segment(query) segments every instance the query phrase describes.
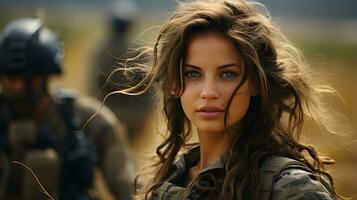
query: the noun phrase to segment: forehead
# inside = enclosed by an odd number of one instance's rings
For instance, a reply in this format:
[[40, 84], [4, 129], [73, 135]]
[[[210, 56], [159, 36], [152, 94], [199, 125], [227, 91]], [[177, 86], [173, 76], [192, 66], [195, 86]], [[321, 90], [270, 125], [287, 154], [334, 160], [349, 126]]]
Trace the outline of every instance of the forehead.
[[229, 63], [234, 62], [241, 65], [241, 57], [235, 44], [235, 43], [223, 35], [215, 32], [208, 32], [206, 33], [202, 33], [193, 35], [188, 41], [186, 51], [185, 59], [186, 63], [193, 64], [193, 65], [206, 64], [211, 63], [209, 64], [223, 65]]

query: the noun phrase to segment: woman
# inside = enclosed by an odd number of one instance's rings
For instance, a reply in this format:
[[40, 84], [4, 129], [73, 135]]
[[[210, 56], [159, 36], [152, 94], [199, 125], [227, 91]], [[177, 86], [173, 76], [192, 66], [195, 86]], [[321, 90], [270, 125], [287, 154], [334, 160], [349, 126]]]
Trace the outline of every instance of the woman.
[[[288, 43], [277, 27], [255, 7], [259, 4], [241, 0], [200, 0], [189, 3], [181, 3], [175, 13], [161, 28], [154, 47], [152, 69], [141, 83], [135, 87], [118, 92], [136, 94], [137, 90], [149, 85], [155, 80], [159, 81], [163, 94], [163, 105], [168, 127], [168, 135], [156, 150], [159, 160], [155, 165], [158, 169], [145, 193], [145, 199], [303, 199], [336, 199], [341, 197], [335, 191], [332, 177], [323, 169], [323, 165], [330, 161], [319, 158], [313, 147], [300, 144], [299, 138], [305, 117], [310, 116], [328, 131], [332, 132], [328, 122], [329, 117], [320, 98], [323, 92], [333, 93], [332, 89], [316, 84], [307, 70], [298, 50]], [[193, 124], [197, 129], [199, 146], [192, 148], [188, 142]], [[179, 151], [190, 149], [184, 155], [179, 157]]]

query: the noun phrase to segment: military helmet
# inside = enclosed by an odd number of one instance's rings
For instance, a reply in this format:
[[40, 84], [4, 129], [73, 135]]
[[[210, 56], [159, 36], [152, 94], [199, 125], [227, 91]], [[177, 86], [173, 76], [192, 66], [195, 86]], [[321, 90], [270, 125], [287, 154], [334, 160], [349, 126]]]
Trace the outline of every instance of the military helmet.
[[132, 24], [136, 21], [139, 10], [137, 4], [133, 1], [126, 0], [122, 0], [120, 1], [111, 2], [107, 7], [107, 17], [109, 21], [111, 28], [113, 32], [125, 32], [129, 30]]
[[44, 74], [58, 74], [62, 73], [64, 52], [62, 43], [56, 34], [44, 26], [41, 20], [37, 19], [18, 19], [7, 24], [0, 36], [0, 74], [13, 75], [23, 75]]

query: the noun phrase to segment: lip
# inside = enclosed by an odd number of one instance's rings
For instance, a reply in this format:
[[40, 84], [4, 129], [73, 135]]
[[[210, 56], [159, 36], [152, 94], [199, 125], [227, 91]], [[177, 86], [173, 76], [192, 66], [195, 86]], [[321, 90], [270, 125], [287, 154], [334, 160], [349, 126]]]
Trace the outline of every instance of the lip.
[[221, 108], [217, 106], [204, 105], [206, 106], [202, 106], [197, 109], [197, 112], [224, 112], [224, 109]]
[[196, 111], [200, 116], [207, 118], [214, 118], [219, 116], [223, 114], [224, 112], [225, 111], [221, 108], [217, 106], [212, 106], [207, 105], [199, 107]]

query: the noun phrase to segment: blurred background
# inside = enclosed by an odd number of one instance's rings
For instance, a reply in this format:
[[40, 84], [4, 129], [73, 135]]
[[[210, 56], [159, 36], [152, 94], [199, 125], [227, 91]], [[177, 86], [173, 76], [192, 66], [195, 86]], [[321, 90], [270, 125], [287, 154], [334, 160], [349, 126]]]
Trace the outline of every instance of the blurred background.
[[[339, 192], [346, 196], [353, 196], [357, 191], [357, 137], [356, 133], [357, 109], [357, 2], [353, 0], [298, 0], [259, 0], [265, 5], [274, 21], [280, 26], [282, 30], [295, 45], [300, 48], [316, 74], [315, 77], [326, 82], [335, 88], [343, 98], [344, 102], [332, 96], [327, 99], [332, 108], [344, 115], [348, 122], [344, 123], [351, 131], [341, 131], [341, 135], [332, 135], [324, 134], [316, 127], [308, 121], [305, 130], [304, 141], [309, 144], [313, 144], [321, 153], [328, 156], [337, 161], [336, 165], [328, 168], [335, 178], [336, 186]], [[14, 1], [0, 0], [0, 26], [1, 30], [8, 21], [18, 18], [27, 17], [38, 17], [43, 19], [48, 27], [57, 32], [65, 42], [66, 57], [65, 64], [65, 75], [54, 81], [52, 87], [66, 87], [73, 88], [83, 94], [88, 94], [90, 67], [96, 47], [104, 40], [110, 37], [106, 31], [106, 14], [112, 1], [106, 0], [64, 0], [60, 1], [48, 0], [18, 0]], [[132, 40], [140, 44], [150, 45], [160, 24], [169, 16], [177, 4], [175, 0], [135, 0], [138, 6], [137, 21], [133, 28]], [[144, 163], [148, 152], [152, 153], [155, 145], [160, 139], [155, 133], [163, 126], [160, 116], [153, 116], [150, 123], [144, 128], [140, 136], [135, 138], [132, 143], [135, 157], [140, 165]], [[345, 127], [341, 126], [341, 130], [346, 130]]]

